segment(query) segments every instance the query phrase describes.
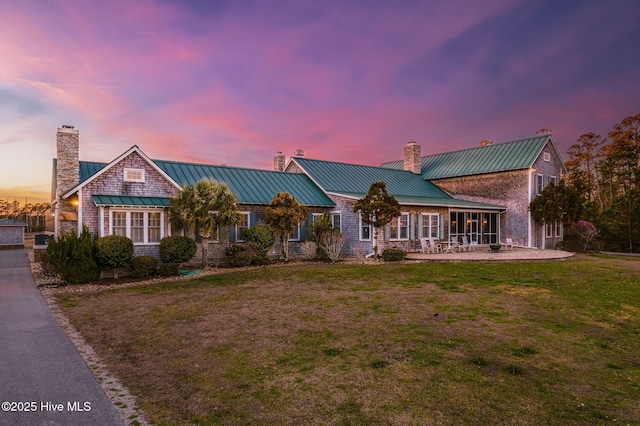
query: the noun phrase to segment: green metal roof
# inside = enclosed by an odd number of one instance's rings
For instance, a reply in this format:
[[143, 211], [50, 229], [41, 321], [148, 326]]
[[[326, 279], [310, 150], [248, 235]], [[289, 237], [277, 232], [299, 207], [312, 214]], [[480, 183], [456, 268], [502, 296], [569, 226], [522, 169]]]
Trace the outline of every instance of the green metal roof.
[[[464, 200], [451, 197], [438, 198], [436, 197], [424, 197], [418, 196], [394, 195], [394, 198], [402, 205], [451, 207], [454, 208], [469, 209], [506, 210], [506, 207], [498, 205]], [[365, 197], [366, 193], [340, 193], [340, 195], [358, 199]]]
[[[526, 169], [532, 166], [544, 147], [551, 138], [550, 134], [508, 142], [489, 145], [462, 150], [421, 157], [421, 164], [422, 178], [428, 180], [516, 170]], [[380, 164], [382, 168], [403, 169], [403, 160]]]
[[[268, 204], [278, 192], [287, 192], [295, 197], [301, 204], [312, 206], [333, 207], [333, 203], [308, 177], [302, 174], [288, 173], [264, 170], [198, 164], [159, 160], [152, 160], [155, 164], [177, 183], [182, 186], [195, 183], [202, 179], [206, 179], [227, 184], [241, 204]], [[80, 182], [82, 183], [109, 164], [104, 163], [80, 161]], [[147, 205], [145, 204], [123, 204], [114, 202], [109, 205]], [[110, 203], [106, 198], [98, 198], [101, 202]], [[102, 194], [95, 197], [107, 197]]]
[[371, 166], [358, 165], [310, 159], [296, 156], [293, 160], [323, 189], [327, 192], [347, 195], [360, 194], [366, 194], [371, 184], [376, 181], [384, 181], [387, 187], [387, 191], [395, 197], [404, 196], [428, 198], [435, 198], [450, 199], [451, 197], [438, 187], [426, 181], [419, 175], [407, 171]]
[[169, 207], [169, 198], [165, 197], [151, 197], [135, 196], [113, 195], [93, 195], [92, 198], [94, 202], [97, 206], [134, 206], [138, 207], [142, 206], [149, 207]]
[[242, 168], [187, 163], [159, 160], [152, 161], [177, 183], [182, 186], [195, 183], [202, 179], [207, 179], [226, 184], [236, 196], [241, 204], [268, 204], [278, 192], [286, 192], [294, 196], [302, 205], [330, 207], [334, 206], [333, 202], [304, 174]]
[[[108, 163], [93, 162], [83, 161], [79, 161], [79, 173], [80, 171], [79, 183], [83, 182], [108, 165]], [[53, 160], [53, 171], [54, 177], [57, 173], [57, 160], [55, 157]]]

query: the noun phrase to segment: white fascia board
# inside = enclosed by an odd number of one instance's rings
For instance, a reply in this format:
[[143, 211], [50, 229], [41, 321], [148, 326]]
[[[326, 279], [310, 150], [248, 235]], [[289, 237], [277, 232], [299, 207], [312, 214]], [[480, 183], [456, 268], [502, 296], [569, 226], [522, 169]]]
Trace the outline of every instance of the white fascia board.
[[69, 197], [87, 184], [93, 181], [102, 175], [132, 153], [136, 152], [155, 170], [175, 187], [176, 189], [181, 190], [181, 186], [176, 182], [161, 169], [136, 145], [135, 145], [115, 159], [102, 169], [89, 178], [66, 193], [62, 197], [63, 199]]

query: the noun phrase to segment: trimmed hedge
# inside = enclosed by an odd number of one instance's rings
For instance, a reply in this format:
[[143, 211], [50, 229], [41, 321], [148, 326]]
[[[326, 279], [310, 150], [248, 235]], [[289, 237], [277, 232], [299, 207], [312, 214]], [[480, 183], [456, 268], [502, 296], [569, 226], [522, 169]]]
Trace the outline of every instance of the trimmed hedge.
[[134, 249], [133, 243], [131, 239], [125, 236], [112, 235], [99, 238], [95, 241], [96, 253], [96, 257], [99, 263], [104, 267], [109, 267], [114, 268], [114, 277], [118, 278], [118, 268], [125, 266], [130, 263], [133, 257]]
[[157, 270], [158, 262], [156, 258], [152, 256], [140, 256], [133, 258], [131, 263], [132, 269], [132, 276], [138, 278], [142, 278], [151, 276], [156, 274]]
[[191, 238], [184, 236], [167, 236], [161, 239], [159, 249], [161, 263], [173, 263], [178, 264], [187, 262], [195, 256], [197, 249], [196, 242]]
[[398, 248], [392, 247], [394, 248], [388, 248], [383, 251], [382, 255], [382, 259], [385, 261], [401, 261], [405, 259], [407, 255], [407, 252], [399, 248]]

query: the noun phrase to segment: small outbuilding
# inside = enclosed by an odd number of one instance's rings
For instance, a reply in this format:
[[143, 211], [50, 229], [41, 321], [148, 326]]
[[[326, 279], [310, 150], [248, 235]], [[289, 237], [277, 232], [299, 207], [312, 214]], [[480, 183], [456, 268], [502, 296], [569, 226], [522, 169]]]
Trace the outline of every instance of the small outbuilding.
[[0, 249], [4, 248], [19, 247], [24, 247], [24, 233], [27, 226], [25, 223], [5, 218], [0, 220]]

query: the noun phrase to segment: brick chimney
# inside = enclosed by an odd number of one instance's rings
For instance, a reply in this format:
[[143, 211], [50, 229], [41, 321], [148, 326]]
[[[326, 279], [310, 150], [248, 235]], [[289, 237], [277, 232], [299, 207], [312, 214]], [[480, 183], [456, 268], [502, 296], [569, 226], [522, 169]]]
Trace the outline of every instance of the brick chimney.
[[55, 211], [55, 233], [66, 232], [75, 229], [76, 223], [61, 223], [66, 220], [63, 217], [65, 212], [77, 212], [77, 205], [69, 200], [62, 200], [62, 196], [79, 184], [79, 131], [73, 128], [73, 126], [64, 125], [60, 128], [58, 128], [56, 137], [57, 147], [56, 174], [56, 197], [57, 205]]
[[404, 147], [404, 170], [410, 171], [416, 174], [421, 174], [421, 164], [420, 149], [420, 145], [413, 141], [409, 141]]
[[274, 170], [277, 171], [284, 171], [285, 165], [285, 155], [280, 151], [278, 151], [274, 157]]

